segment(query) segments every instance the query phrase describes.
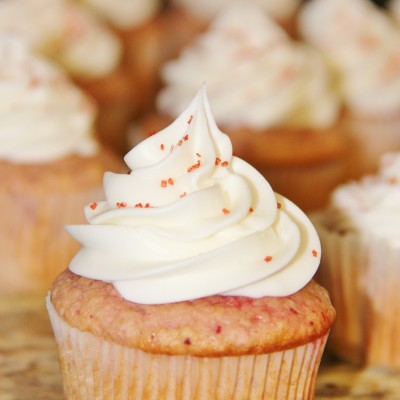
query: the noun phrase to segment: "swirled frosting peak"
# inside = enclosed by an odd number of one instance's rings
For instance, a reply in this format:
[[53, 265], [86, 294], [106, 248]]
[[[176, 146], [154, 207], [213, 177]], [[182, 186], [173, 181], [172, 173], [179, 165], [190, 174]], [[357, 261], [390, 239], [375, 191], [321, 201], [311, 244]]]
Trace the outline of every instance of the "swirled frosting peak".
[[31, 53], [20, 39], [9, 35], [0, 35], [0, 159], [16, 162], [34, 163], [48, 162], [68, 155], [75, 154], [86, 156], [93, 155], [97, 150], [97, 143], [93, 136], [93, 126], [95, 115], [95, 109], [91, 101], [69, 81], [63, 71], [47, 61]]
[[189, 300], [215, 294], [248, 296], [252, 297], [289, 295], [303, 287], [314, 275], [320, 260], [320, 242], [312, 224], [302, 211], [288, 200], [274, 193], [267, 181], [252, 166], [232, 155], [232, 146], [229, 138], [219, 130], [212, 116], [204, 85], [184, 112], [168, 127], [140, 143], [126, 155], [125, 160], [132, 171], [128, 174], [106, 173], [104, 179], [105, 200], [87, 206], [85, 212], [89, 225], [67, 226], [68, 232], [83, 245], [70, 264], [70, 269], [76, 274], [112, 283], [124, 298], [134, 302], [152, 304]]

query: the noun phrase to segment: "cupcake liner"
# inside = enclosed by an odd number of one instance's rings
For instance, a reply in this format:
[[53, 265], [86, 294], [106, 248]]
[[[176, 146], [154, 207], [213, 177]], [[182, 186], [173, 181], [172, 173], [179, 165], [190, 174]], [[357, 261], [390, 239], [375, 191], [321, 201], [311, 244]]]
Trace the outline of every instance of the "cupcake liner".
[[377, 237], [350, 233], [343, 234], [327, 230], [315, 219], [316, 225], [322, 244], [322, 262], [315, 279], [324, 286], [330, 294], [332, 303], [337, 312], [337, 316], [333, 326], [328, 344], [328, 350], [340, 358], [358, 364], [396, 368], [400, 367], [400, 292], [398, 288], [400, 281], [400, 271], [398, 267], [400, 260], [400, 249], [396, 249]]
[[59, 351], [60, 365], [63, 377], [66, 399], [119, 399], [158, 399], [197, 399], [244, 400], [265, 398], [271, 400], [309, 399], [313, 398], [315, 379], [326, 341], [327, 334], [307, 344], [291, 349], [268, 354], [221, 357], [210, 357], [178, 356], [147, 353], [137, 349], [125, 347], [70, 326], [58, 315], [47, 295], [46, 303]]

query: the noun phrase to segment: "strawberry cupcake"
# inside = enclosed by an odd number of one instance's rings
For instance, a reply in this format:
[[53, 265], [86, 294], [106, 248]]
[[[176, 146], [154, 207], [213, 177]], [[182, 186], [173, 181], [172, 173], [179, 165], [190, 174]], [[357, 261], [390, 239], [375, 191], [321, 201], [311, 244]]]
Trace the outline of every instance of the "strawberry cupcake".
[[123, 166], [119, 159], [95, 141], [93, 127], [96, 111], [92, 102], [70, 82], [63, 72], [50, 63], [31, 54], [21, 40], [8, 36], [0, 35], [0, 89], [2, 93], [0, 131], [0, 204], [1, 215], [0, 234], [0, 261], [2, 268], [2, 278], [0, 284], [0, 292], [45, 291], [78, 247], [65, 232], [63, 226], [69, 220], [81, 221], [81, 206], [101, 192], [102, 175], [106, 169], [123, 170]]
[[315, 379], [327, 336], [335, 315], [326, 291], [312, 280], [320, 261], [320, 242], [311, 222], [301, 210], [287, 199], [273, 192], [267, 181], [248, 163], [232, 155], [232, 144], [228, 137], [219, 130], [212, 116], [204, 86], [186, 109], [170, 126], [137, 145], [124, 159], [131, 170], [129, 174], [106, 173], [104, 183], [105, 199], [85, 208], [88, 225], [69, 225], [66, 230], [83, 245], [65, 271], [54, 282], [46, 300], [58, 347], [67, 398], [104, 399], [200, 399], [264, 398], [273, 399], [309, 399], [313, 397]]
[[96, 133], [102, 142], [124, 154], [126, 146], [124, 142], [127, 123], [137, 114], [139, 98], [128, 69], [123, 63], [123, 46], [120, 39], [100, 20], [83, 7], [69, 0], [17, 0], [13, 1], [0, 2], [0, 31], [15, 33], [23, 37], [32, 49], [39, 54], [53, 60], [68, 72], [70, 76], [97, 104], [99, 112], [96, 118]]
[[[346, 178], [346, 158], [347, 138], [343, 131], [338, 97], [333, 89], [330, 72], [324, 61], [314, 49], [293, 40], [272, 20], [261, 13], [257, 6], [240, 3], [236, 3], [222, 11], [207, 31], [181, 53], [180, 57], [165, 64], [161, 72], [165, 85], [158, 95], [156, 112], [148, 115], [132, 127], [131, 143], [135, 144], [151, 131], [156, 130], [175, 117], [196, 91], [196, 86], [205, 80], [211, 87], [209, 95], [217, 122], [232, 140], [236, 154], [256, 167], [278, 192], [292, 200], [306, 211], [320, 208], [325, 204], [331, 190]], [[202, 70], [196, 67], [202, 65]]]
[[352, 152], [349, 158], [349, 178], [358, 178], [366, 174], [377, 172], [380, 156], [388, 151], [400, 150], [400, 29], [389, 16], [386, 10], [379, 8], [369, 0], [313, 0], [306, 3], [302, 9], [299, 18], [300, 32], [305, 41], [319, 49], [329, 62], [336, 76], [337, 86], [344, 112], [344, 122], [351, 141]]
[[337, 188], [332, 195], [329, 207], [312, 217], [321, 239], [324, 257], [318, 273], [318, 279], [329, 291], [338, 316], [333, 328], [329, 344], [330, 349], [337, 357], [359, 364], [400, 369], [400, 294], [399, 290], [400, 278], [399, 270], [400, 256], [400, 153], [386, 153], [382, 159], [379, 174], [364, 177], [357, 181], [350, 182]]

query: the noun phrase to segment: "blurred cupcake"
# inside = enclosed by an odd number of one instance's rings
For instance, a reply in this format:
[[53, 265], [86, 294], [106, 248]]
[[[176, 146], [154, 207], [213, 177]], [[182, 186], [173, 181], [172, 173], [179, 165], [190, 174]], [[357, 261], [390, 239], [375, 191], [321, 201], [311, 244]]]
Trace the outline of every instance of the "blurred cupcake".
[[306, 211], [323, 206], [331, 190], [343, 181], [346, 171], [344, 157], [346, 140], [341, 128], [339, 104], [331, 86], [329, 71], [321, 58], [313, 49], [291, 40], [275, 22], [261, 13], [259, 8], [245, 3], [236, 3], [222, 12], [215, 20], [208, 31], [201, 36], [191, 46], [186, 48], [178, 59], [168, 62], [162, 70], [165, 86], [157, 97], [157, 115], [149, 115], [133, 128], [132, 139], [134, 143], [142, 139], [147, 133], [158, 129], [165, 123], [165, 119], [173, 119], [188, 101], [202, 81], [206, 81], [210, 86], [209, 96], [217, 121], [230, 136], [237, 155], [252, 163], [270, 182], [277, 191], [295, 202]]
[[50, 291], [47, 303], [58, 347], [67, 398], [102, 399], [232, 399], [236, 398], [309, 399], [313, 397], [315, 379], [327, 336], [335, 314], [326, 291], [311, 280], [320, 262], [320, 243], [312, 224], [303, 212], [287, 199], [274, 193], [266, 180], [252, 166], [232, 155], [232, 145], [228, 137], [218, 129], [211, 113], [204, 86], [182, 115], [167, 128], [143, 142], [126, 155], [125, 160], [131, 170], [129, 174], [106, 174], [104, 184], [105, 200], [85, 209], [89, 225], [70, 225], [67, 229], [83, 246], [63, 273], [57, 278]]
[[123, 48], [119, 38], [99, 20], [82, 7], [69, 0], [17, 0], [13, 1], [0, 2], [0, 31], [16, 33], [23, 37], [35, 51], [55, 61], [62, 66], [79, 86], [97, 102], [99, 110], [96, 122], [99, 138], [105, 143], [112, 146], [123, 154], [126, 147], [125, 138], [126, 126], [136, 114], [139, 100], [138, 92], [133, 87], [128, 69], [122, 64]]
[[312, 0], [305, 5], [299, 17], [301, 33], [305, 40], [318, 48], [325, 56], [336, 73], [338, 87], [345, 110], [345, 120], [353, 142], [349, 177], [355, 178], [377, 170], [380, 156], [387, 151], [400, 149], [400, 31], [384, 10], [378, 8], [369, 0]]
[[100, 18], [107, 22], [120, 39], [124, 47], [124, 62], [131, 76], [135, 92], [139, 94], [139, 114], [153, 105], [155, 95], [160, 86], [159, 73], [159, 67], [166, 57], [164, 48], [165, 42], [165, 31], [161, 13], [162, 7], [162, 0], [152, 0], [148, 1], [138, 0], [120, 0], [116, 1], [102, 0], [80, 0]]
[[80, 221], [82, 205], [100, 195], [102, 178], [105, 169], [122, 170], [121, 162], [107, 150], [99, 146], [92, 136], [95, 109], [92, 103], [76, 88], [70, 83], [62, 72], [54, 66], [31, 55], [21, 41], [13, 37], [0, 35], [0, 90], [2, 94], [0, 130], [0, 205], [1, 214], [0, 235], [0, 263], [2, 267], [1, 293], [25, 291], [44, 291], [78, 248], [63, 230], [66, 221]]
[[332, 195], [329, 207], [312, 217], [321, 239], [323, 254], [323, 260], [319, 272], [318, 279], [330, 292], [333, 304], [337, 311], [337, 318], [329, 341], [331, 351], [342, 359], [361, 364], [400, 368], [400, 272], [399, 268], [400, 258], [400, 153], [386, 153], [382, 159], [382, 167], [377, 175], [364, 177], [360, 180], [338, 187]]

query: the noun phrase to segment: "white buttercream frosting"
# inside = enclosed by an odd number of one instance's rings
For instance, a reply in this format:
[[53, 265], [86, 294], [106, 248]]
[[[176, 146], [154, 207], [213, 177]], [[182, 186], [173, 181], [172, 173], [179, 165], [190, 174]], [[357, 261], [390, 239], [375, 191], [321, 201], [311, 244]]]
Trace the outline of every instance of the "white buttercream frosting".
[[230, 138], [219, 130], [211, 113], [204, 85], [187, 108], [171, 125], [140, 143], [126, 155], [125, 160], [132, 171], [128, 174], [106, 173], [104, 179], [105, 201], [91, 204], [84, 209], [89, 225], [68, 226], [67, 231], [83, 245], [68, 267], [76, 274], [112, 283], [124, 298], [134, 302], [152, 304], [189, 300], [215, 294], [257, 297], [266, 296], [286, 296], [301, 289], [313, 276], [320, 262], [320, 242], [312, 224], [303, 212], [288, 200], [274, 193], [267, 181], [251, 165], [233, 155]]
[[326, 225], [342, 232], [353, 231], [382, 239], [391, 244], [400, 247], [400, 153], [387, 153], [382, 157], [381, 168], [378, 174], [365, 177], [358, 181], [348, 183], [340, 186], [333, 192], [328, 213], [326, 213]]
[[25, 39], [34, 50], [49, 57], [53, 58], [72, 73], [79, 76], [100, 77], [110, 73], [118, 65], [122, 52], [121, 44], [115, 35], [103, 24], [82, 7], [65, 0], [5, 0], [0, 2], [0, 31], [16, 33]]
[[161, 7], [161, 0], [118, 0], [114, 1], [106, 0], [83, 0], [86, 4], [103, 18], [116, 26], [122, 28], [130, 28], [139, 26], [145, 23], [155, 16]]
[[380, 10], [368, 0], [312, 0], [304, 5], [299, 18], [300, 31], [307, 42], [311, 43], [324, 53], [337, 72], [341, 93], [344, 101], [351, 110], [362, 114], [383, 116], [397, 114], [400, 108], [400, 30], [388, 16], [385, 12]]
[[75, 87], [71, 83], [60, 69], [48, 62], [31, 54], [21, 40], [7, 35], [0, 35], [0, 159], [16, 162], [46, 162], [72, 154], [91, 155], [97, 151], [97, 144], [93, 138], [92, 133], [95, 114], [95, 109], [92, 103]]
[[[216, 16], [216, 14], [232, 3], [232, 0], [205, 0], [201, 1], [191, 0], [173, 0], [173, 4], [183, 7], [191, 14], [203, 20], [210, 20]], [[247, 5], [255, 4], [260, 7], [261, 10], [265, 12], [273, 18], [280, 21], [284, 21], [291, 18], [297, 11], [302, 0], [251, 0], [246, 2]]]
[[277, 24], [261, 12], [257, 6], [244, 3], [234, 3], [216, 18], [207, 32], [202, 35], [190, 46], [183, 51], [178, 59], [168, 62], [161, 72], [166, 85], [157, 98], [158, 109], [163, 113], [176, 117], [193, 96], [202, 81], [207, 81], [210, 88], [209, 97], [217, 123], [227, 126], [247, 126], [257, 129], [268, 128], [274, 126], [308, 126], [327, 127], [335, 123], [339, 109], [338, 100], [330, 85], [330, 75], [322, 58], [311, 48], [291, 40]]

